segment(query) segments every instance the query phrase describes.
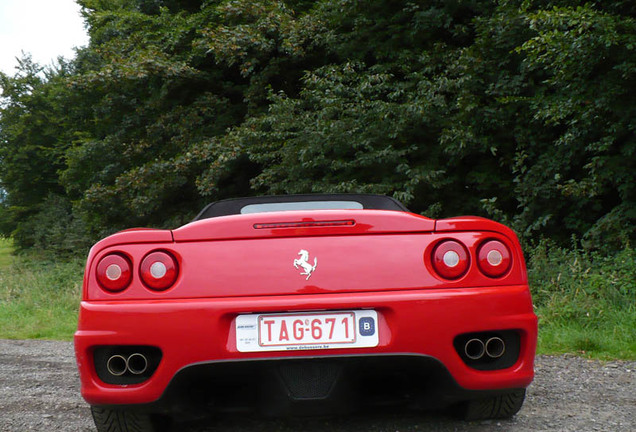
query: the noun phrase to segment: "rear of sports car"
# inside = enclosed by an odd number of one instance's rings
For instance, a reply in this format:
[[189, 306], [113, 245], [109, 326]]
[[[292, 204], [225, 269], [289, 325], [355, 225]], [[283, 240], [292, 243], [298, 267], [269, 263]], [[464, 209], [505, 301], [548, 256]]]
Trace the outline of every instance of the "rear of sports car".
[[465, 419], [511, 417], [521, 408], [526, 388], [532, 381], [537, 331], [522, 252], [515, 234], [501, 224], [475, 217], [433, 220], [404, 211], [350, 208], [332, 210], [319, 208], [308, 210], [254, 212], [201, 219], [175, 230], [128, 230], [106, 238], [93, 247], [88, 258], [75, 347], [84, 397], [91, 406], [98, 430], [124, 430], [133, 423], [143, 430], [155, 430], [157, 414], [179, 417], [191, 412], [252, 411], [267, 415], [312, 415], [348, 412], [360, 408], [394, 404], [417, 408], [439, 408], [451, 406]]

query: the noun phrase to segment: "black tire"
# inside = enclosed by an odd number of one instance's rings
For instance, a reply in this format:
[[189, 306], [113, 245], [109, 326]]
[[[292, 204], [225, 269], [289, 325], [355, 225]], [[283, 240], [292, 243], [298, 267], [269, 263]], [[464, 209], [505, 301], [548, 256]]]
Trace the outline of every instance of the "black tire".
[[97, 407], [91, 407], [92, 416], [98, 432], [157, 432], [164, 429], [159, 427], [159, 422], [151, 414], [129, 410], [119, 410]]
[[492, 397], [467, 401], [462, 403], [457, 406], [456, 415], [460, 418], [464, 420], [505, 419], [514, 416], [521, 408], [525, 399], [525, 388], [508, 393]]

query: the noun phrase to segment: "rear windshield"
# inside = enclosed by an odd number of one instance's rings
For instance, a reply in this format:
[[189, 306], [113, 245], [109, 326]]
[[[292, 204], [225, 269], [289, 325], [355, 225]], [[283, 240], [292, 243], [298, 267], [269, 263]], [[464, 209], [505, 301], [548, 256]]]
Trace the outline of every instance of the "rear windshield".
[[240, 213], [245, 214], [280, 211], [307, 210], [336, 209], [363, 209], [363, 205], [361, 203], [353, 201], [309, 201], [307, 202], [272, 203], [249, 204], [241, 208]]
[[353, 210], [370, 209], [404, 211], [409, 211], [401, 203], [390, 197], [380, 195], [364, 194], [314, 194], [310, 195], [287, 195], [241, 198], [225, 200], [212, 203], [202, 210], [195, 220], [238, 214], [250, 214], [266, 212], [310, 210], [349, 209]]

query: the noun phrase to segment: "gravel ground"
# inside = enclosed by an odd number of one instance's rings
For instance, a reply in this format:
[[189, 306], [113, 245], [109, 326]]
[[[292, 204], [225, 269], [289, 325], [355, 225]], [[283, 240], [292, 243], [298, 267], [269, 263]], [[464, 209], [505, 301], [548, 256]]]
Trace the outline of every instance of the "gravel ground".
[[[356, 431], [392, 432], [423, 431], [457, 432], [468, 431], [564, 431], [568, 432], [593, 431], [631, 432], [636, 430], [636, 362], [598, 362], [571, 356], [540, 356], [536, 362], [536, 377], [528, 392], [524, 406], [518, 415], [508, 421], [484, 421], [469, 423], [453, 420], [440, 413], [385, 413], [341, 418], [285, 421], [250, 418], [223, 418], [197, 424], [179, 424], [174, 426], [174, 431], [191, 432], [236, 431], [246, 432], [269, 431], [351, 432]], [[16, 341], [0, 340], [0, 431], [94, 431], [89, 409], [79, 395], [79, 382], [75, 366], [72, 344], [67, 342], [37, 341]]]

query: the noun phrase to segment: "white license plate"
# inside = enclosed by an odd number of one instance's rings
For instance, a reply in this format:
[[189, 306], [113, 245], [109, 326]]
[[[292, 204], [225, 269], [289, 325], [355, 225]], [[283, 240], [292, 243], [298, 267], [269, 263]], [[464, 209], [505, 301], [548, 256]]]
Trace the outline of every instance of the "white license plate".
[[377, 346], [379, 342], [377, 312], [372, 310], [307, 313], [261, 314], [240, 315], [236, 319], [236, 340], [238, 352], [305, 350], [372, 347]]

